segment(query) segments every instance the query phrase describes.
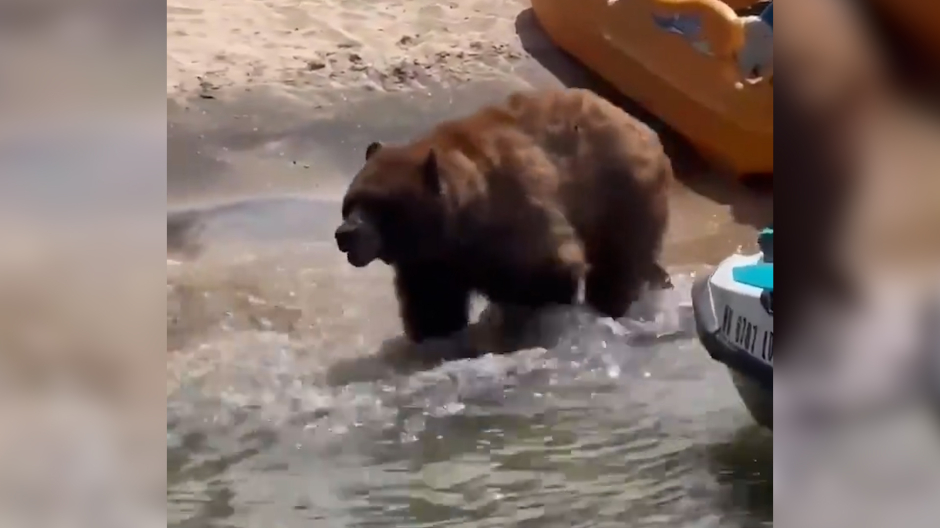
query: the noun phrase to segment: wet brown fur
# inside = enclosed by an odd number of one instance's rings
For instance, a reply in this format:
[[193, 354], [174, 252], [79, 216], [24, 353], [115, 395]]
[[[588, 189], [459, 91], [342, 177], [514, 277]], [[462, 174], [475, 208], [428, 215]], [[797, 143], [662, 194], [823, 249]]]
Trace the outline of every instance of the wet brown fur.
[[[486, 107], [464, 118], [442, 123], [425, 136], [409, 144], [370, 149], [367, 162], [348, 189], [344, 202], [344, 214], [354, 205], [369, 204], [393, 213], [383, 217], [390, 225], [380, 227], [397, 247], [391, 262], [396, 272], [395, 284], [406, 334], [414, 341], [449, 335], [467, 325], [469, 296], [476, 291], [496, 303], [538, 308], [550, 304], [571, 304], [577, 301], [579, 280], [585, 279], [585, 302], [603, 315], [622, 317], [647, 281], [668, 284], [668, 276], [657, 263], [668, 216], [667, 192], [674, 173], [656, 132], [609, 102], [585, 89], [515, 93], [502, 104]], [[440, 194], [429, 191], [427, 174], [440, 183]]]

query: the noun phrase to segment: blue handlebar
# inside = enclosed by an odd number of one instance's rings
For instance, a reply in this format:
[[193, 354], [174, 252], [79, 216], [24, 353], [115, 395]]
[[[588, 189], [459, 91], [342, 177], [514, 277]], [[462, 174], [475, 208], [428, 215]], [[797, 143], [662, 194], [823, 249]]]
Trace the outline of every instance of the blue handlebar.
[[760, 18], [773, 29], [773, 3], [771, 2], [769, 6], [761, 13]]

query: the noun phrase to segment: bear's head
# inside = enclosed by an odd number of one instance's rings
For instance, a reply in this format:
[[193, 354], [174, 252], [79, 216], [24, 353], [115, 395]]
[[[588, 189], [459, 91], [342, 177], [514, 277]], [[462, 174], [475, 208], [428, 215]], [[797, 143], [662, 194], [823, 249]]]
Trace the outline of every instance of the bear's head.
[[384, 146], [375, 141], [366, 149], [364, 166], [354, 178], [344, 197], [342, 205], [342, 224], [336, 229], [335, 236], [338, 249], [347, 255], [349, 263], [357, 267], [364, 267], [378, 259], [390, 265], [402, 264], [411, 261], [432, 259], [441, 255], [446, 246], [447, 217], [440, 169], [434, 149], [424, 148]]

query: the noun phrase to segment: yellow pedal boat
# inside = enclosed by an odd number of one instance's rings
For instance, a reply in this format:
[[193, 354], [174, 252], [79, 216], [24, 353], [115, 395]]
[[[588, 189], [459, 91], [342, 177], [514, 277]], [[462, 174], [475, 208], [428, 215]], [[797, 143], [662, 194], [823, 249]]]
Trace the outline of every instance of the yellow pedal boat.
[[750, 0], [658, 0], [531, 0], [535, 16], [554, 43], [683, 135], [706, 157], [720, 163], [738, 176], [773, 175], [773, 100], [772, 73], [764, 79], [741, 79], [738, 57], [747, 31], [731, 7], [744, 7], [757, 2]]

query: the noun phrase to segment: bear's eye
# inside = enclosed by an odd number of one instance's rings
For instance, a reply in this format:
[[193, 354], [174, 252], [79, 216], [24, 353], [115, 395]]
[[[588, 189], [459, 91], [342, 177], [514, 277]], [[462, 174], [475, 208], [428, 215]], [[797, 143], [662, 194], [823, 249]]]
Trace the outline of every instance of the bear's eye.
[[360, 194], [349, 195], [344, 198], [341, 207], [341, 213], [343, 218], [347, 218], [355, 209], [367, 209], [369, 200], [368, 196], [364, 196]]
[[360, 196], [355, 199], [344, 202], [342, 206], [342, 213], [345, 219], [351, 213], [356, 210], [365, 218], [376, 225], [376, 227], [383, 228], [394, 222], [397, 215], [395, 211], [395, 207], [388, 201], [372, 196]]
[[375, 199], [369, 196], [358, 196], [354, 198], [347, 198], [342, 204], [341, 209], [341, 213], [344, 218], [348, 217], [354, 210], [358, 209], [361, 214], [365, 214], [368, 216], [373, 216], [375, 210], [379, 209]]
[[348, 217], [353, 208], [356, 204], [351, 200], [346, 200], [342, 203], [341, 210], [341, 215], [344, 219]]

